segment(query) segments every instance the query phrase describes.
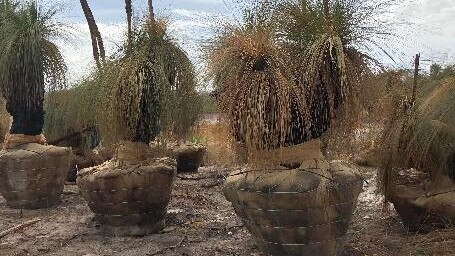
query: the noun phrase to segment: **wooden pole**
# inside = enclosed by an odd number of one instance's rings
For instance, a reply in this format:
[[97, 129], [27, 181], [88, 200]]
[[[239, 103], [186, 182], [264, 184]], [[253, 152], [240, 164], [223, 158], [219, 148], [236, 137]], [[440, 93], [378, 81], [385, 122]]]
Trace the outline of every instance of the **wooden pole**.
[[420, 62], [420, 54], [416, 54], [415, 61], [414, 79], [413, 89], [412, 94], [412, 102], [411, 100], [412, 105], [414, 105], [416, 100], [417, 89], [418, 81], [419, 70]]

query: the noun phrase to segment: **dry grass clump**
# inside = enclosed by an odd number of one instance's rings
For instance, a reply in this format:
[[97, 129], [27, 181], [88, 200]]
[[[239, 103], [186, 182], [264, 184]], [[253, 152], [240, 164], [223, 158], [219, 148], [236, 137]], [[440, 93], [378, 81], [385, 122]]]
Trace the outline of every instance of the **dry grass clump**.
[[204, 161], [205, 165], [230, 166], [234, 166], [246, 163], [246, 153], [244, 147], [235, 141], [231, 133], [227, 119], [225, 117], [216, 115], [216, 120], [202, 120], [197, 124], [196, 124], [192, 133], [194, 142], [197, 142], [203, 145], [207, 148], [207, 153]]
[[410, 121], [405, 128], [405, 137], [403, 143], [406, 145], [404, 158], [408, 163], [412, 162], [415, 166], [433, 174], [442, 173], [455, 180], [455, 150], [453, 144], [455, 141], [455, 79], [452, 78], [444, 82], [437, 88], [431, 92], [423, 103], [417, 108], [416, 113], [412, 116]]
[[229, 114], [233, 132], [237, 140], [245, 142], [249, 147], [259, 149], [272, 148], [286, 145], [290, 141], [297, 138], [292, 138], [292, 114], [303, 108], [304, 101], [301, 88], [296, 85], [291, 72], [289, 55], [283, 49], [283, 45], [278, 40], [272, 27], [263, 27], [258, 24], [250, 24], [242, 27], [227, 27], [225, 32], [218, 37], [211, 52], [210, 61], [211, 70], [220, 94], [222, 111]]
[[99, 105], [101, 97], [100, 93], [102, 92], [97, 84], [97, 80], [90, 79], [86, 79], [70, 89], [58, 91], [47, 94], [45, 104], [45, 110], [46, 112], [44, 128], [44, 133], [49, 142], [57, 141], [68, 136], [78, 133], [91, 132], [95, 131], [97, 126], [97, 120]]
[[363, 80], [362, 87], [362, 97], [358, 98], [361, 111], [358, 116], [353, 118], [355, 122], [352, 120], [346, 125], [341, 122], [333, 125], [324, 138], [326, 146], [326, 152], [329, 157], [336, 159], [344, 159], [354, 161], [362, 165], [373, 166], [380, 166], [384, 152], [382, 152], [385, 141], [385, 137], [390, 136], [390, 132], [396, 121], [402, 117], [405, 110], [409, 104], [409, 97], [412, 93], [412, 87], [409, 72], [402, 70], [392, 70], [383, 72], [369, 76]]

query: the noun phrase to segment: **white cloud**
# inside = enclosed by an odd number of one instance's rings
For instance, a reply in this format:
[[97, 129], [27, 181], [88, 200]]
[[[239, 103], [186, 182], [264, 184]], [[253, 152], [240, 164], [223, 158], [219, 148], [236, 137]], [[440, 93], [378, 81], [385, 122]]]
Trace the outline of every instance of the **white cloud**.
[[[436, 62], [448, 63], [455, 62], [455, 23], [452, 19], [455, 15], [455, 6], [452, 0], [408, 0], [411, 2], [400, 7], [395, 17], [412, 22], [414, 25], [405, 27], [400, 31], [402, 38], [394, 39], [398, 61], [402, 62], [404, 66], [412, 65], [413, 55], [418, 52], [422, 53], [422, 58]], [[215, 24], [219, 24], [221, 20], [233, 19], [233, 14], [235, 7], [229, 8], [223, 4], [225, 0], [157, 0], [156, 5], [158, 14], [165, 9], [165, 15], [170, 17], [169, 33], [189, 54], [192, 60], [199, 66], [203, 66], [203, 60], [200, 56], [201, 48], [213, 34]], [[70, 16], [72, 26], [76, 28], [73, 32], [73, 39], [71, 43], [60, 43], [69, 66], [70, 78], [74, 81], [88, 74], [94, 65], [89, 32], [82, 13], [79, 9], [78, 4], [68, 0], [58, 0], [57, 2], [71, 3], [70, 12], [79, 15], [75, 18]], [[126, 26], [124, 22], [112, 23], [111, 15], [114, 9], [123, 14], [123, 1], [116, 10], [112, 2], [108, 5], [112, 8], [100, 9], [101, 1], [94, 1], [92, 7], [98, 7], [94, 11], [100, 30], [106, 45], [107, 54], [112, 54], [124, 37]], [[135, 2], [144, 7], [145, 0]], [[123, 16], [117, 20], [125, 20]], [[140, 12], [140, 8], [135, 9]]]
[[[71, 31], [69, 40], [59, 40], [57, 43], [62, 51], [70, 73], [68, 75], [71, 82], [74, 82], [88, 74], [94, 68], [95, 64], [93, 56], [90, 34], [87, 24], [82, 22], [80, 23], [75, 23], [71, 24]], [[111, 24], [97, 23], [105, 45], [106, 55], [108, 56], [114, 53], [122, 43], [123, 37], [126, 32], [126, 24], [120, 23]]]
[[433, 62], [446, 63], [451, 63], [455, 62], [455, 24], [454, 20], [455, 12], [455, 5], [453, 4], [453, 0], [418, 0], [410, 3], [403, 11], [403, 15], [408, 15], [409, 19], [415, 24], [413, 27], [412, 40], [416, 42], [415, 48], [416, 51], [420, 51], [424, 54], [423, 58], [430, 60]]

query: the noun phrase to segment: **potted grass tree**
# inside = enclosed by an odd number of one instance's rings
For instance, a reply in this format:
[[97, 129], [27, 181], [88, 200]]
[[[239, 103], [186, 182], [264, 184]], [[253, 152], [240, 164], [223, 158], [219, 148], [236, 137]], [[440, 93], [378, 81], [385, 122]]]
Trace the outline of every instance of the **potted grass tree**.
[[385, 144], [386, 156], [383, 163], [383, 174], [382, 181], [386, 199], [394, 205], [404, 224], [410, 231], [427, 231], [437, 228], [451, 227], [455, 220], [455, 101], [455, 79], [448, 76], [446, 80], [434, 81], [428, 93], [424, 93], [411, 111], [402, 116], [388, 129]]
[[232, 133], [238, 141], [245, 143], [248, 153], [248, 166], [231, 174], [225, 182], [224, 194], [251, 233], [256, 237], [259, 243], [267, 252], [277, 255], [338, 255], [343, 249], [346, 235], [358, 196], [362, 189], [362, 180], [357, 167], [342, 161], [330, 161], [323, 156], [319, 139], [335, 121], [348, 120], [359, 108], [355, 106], [361, 80], [368, 72], [369, 57], [358, 49], [355, 44], [371, 38], [364, 36], [362, 23], [373, 17], [365, 1], [357, 6], [352, 6], [350, 1], [318, 1], [264, 1], [246, 10], [243, 25], [228, 25], [212, 43], [209, 58], [210, 71], [218, 91], [222, 110], [229, 116]]
[[173, 149], [173, 155], [177, 162], [177, 173], [193, 173], [198, 171], [199, 167], [203, 164], [203, 160], [205, 155], [207, 151], [207, 148], [201, 144], [197, 142], [193, 142], [189, 143], [184, 144], [186, 145], [181, 145]]
[[[157, 158], [148, 144], [165, 129], [171, 129], [174, 111], [169, 105], [172, 98], [177, 94], [177, 86], [190, 82], [194, 85], [192, 70], [190, 61], [186, 63], [187, 69], [180, 69], [183, 52], [167, 37], [164, 24], [154, 18], [150, 0], [150, 15], [145, 24], [137, 30], [129, 29], [133, 34], [129, 35], [125, 49], [118, 57], [104, 65], [98, 72], [98, 79], [104, 100], [100, 106], [99, 126], [104, 143], [115, 144], [117, 149], [114, 159], [96, 167], [85, 169], [78, 173], [77, 183], [90, 208], [95, 214], [96, 219], [102, 224], [102, 231], [107, 235], [141, 236], [157, 232], [164, 228], [164, 220], [171, 193], [171, 189], [176, 173], [176, 161], [169, 158]], [[179, 49], [179, 56], [175, 57], [175, 49]]]
[[[193, 66], [191, 62], [184, 52], [173, 44], [166, 44], [166, 48], [168, 53], [166, 69], [166, 73], [173, 92], [171, 100], [173, 103], [170, 107], [169, 111], [170, 121], [170, 131], [174, 134], [179, 142], [183, 140], [189, 136], [190, 129], [196, 121], [201, 108], [199, 97], [196, 91], [196, 79], [194, 76]], [[194, 140], [186, 143], [180, 143], [172, 148], [172, 156], [177, 160], [177, 173], [188, 172], [197, 172], [201, 164], [206, 152], [206, 147], [200, 144], [199, 141]]]
[[0, 24], [0, 82], [2, 95], [6, 101], [6, 109], [12, 117], [12, 122], [0, 155], [0, 192], [5, 198], [8, 205], [14, 208], [32, 209], [50, 207], [59, 203], [65, 180], [66, 172], [69, 166], [71, 150], [67, 148], [48, 146], [42, 133], [45, 114], [43, 108], [46, 87], [50, 90], [59, 89], [65, 86], [65, 80], [66, 66], [58, 47], [50, 40], [59, 34], [57, 24], [52, 24], [52, 17], [55, 11], [42, 11], [33, 0], [21, 4], [6, 0], [0, 2], [1, 13]]

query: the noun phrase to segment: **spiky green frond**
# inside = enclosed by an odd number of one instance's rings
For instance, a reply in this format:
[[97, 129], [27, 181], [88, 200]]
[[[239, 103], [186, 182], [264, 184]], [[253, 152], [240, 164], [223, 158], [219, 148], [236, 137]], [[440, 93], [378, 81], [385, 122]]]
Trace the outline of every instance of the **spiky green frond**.
[[191, 128], [196, 121], [198, 117], [202, 107], [199, 95], [197, 91], [197, 79], [194, 67], [191, 61], [183, 49], [167, 38], [163, 45], [163, 52], [165, 52], [163, 61], [165, 73], [168, 79], [171, 90], [170, 98], [167, 105], [167, 129], [172, 132], [180, 138], [185, 138], [188, 134]]
[[1, 0], [0, 3], [0, 19], [7, 19], [10, 15], [14, 14], [14, 12], [19, 4], [18, 1], [12, 0]]
[[390, 23], [381, 18], [386, 14], [391, 12], [390, 7], [402, 1], [400, 0], [330, 0], [328, 14], [325, 13], [322, 0], [285, 0], [280, 3], [278, 8], [282, 27], [284, 34], [291, 41], [305, 49], [319, 38], [327, 34], [339, 37], [342, 43], [345, 47], [353, 47], [359, 50], [370, 50], [374, 47], [378, 47], [384, 49], [384, 39], [390, 39], [394, 34], [394, 30]]

